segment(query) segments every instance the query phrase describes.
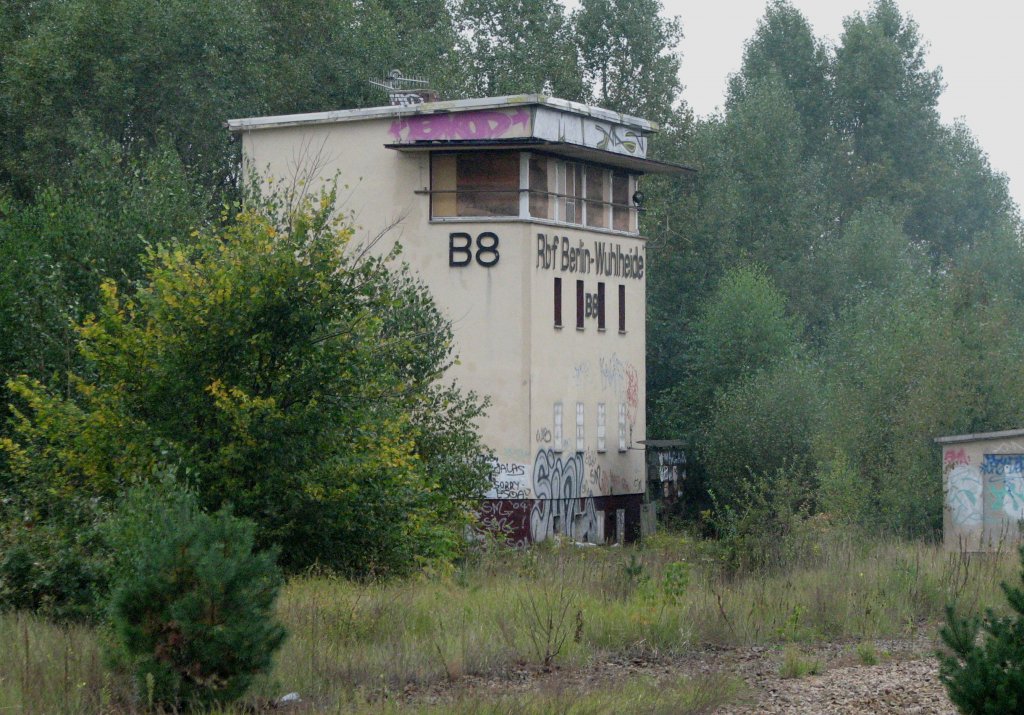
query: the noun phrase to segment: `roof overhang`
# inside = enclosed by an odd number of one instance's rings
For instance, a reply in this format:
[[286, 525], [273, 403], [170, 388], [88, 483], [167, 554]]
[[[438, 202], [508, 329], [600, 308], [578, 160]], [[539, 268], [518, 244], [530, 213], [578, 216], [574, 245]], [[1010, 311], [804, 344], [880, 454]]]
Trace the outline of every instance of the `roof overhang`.
[[528, 138], [520, 140], [473, 141], [447, 141], [385, 144], [386, 148], [404, 152], [461, 151], [488, 150], [516, 150], [529, 149], [578, 160], [597, 163], [643, 174], [683, 175], [696, 173], [696, 169], [684, 165], [615, 153], [565, 142], [554, 142]]
[[947, 436], [936, 438], [934, 441], [939, 444], [948, 444], [975, 441], [988, 440], [1010, 439], [1020, 437], [1024, 437], [1024, 429], [1009, 430], [981, 433]]

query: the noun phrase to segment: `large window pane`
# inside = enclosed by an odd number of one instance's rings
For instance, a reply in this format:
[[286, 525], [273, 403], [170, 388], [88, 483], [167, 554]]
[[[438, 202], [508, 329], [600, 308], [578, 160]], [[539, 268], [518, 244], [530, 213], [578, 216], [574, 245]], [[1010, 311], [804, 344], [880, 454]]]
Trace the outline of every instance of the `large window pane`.
[[459, 216], [517, 216], [519, 212], [519, 156], [518, 152], [490, 153], [479, 152], [456, 155], [457, 191], [457, 210]]
[[613, 229], [621, 231], [632, 231], [631, 216], [633, 210], [630, 205], [630, 178], [628, 174], [615, 173], [612, 177]]
[[554, 203], [549, 195], [553, 193], [555, 175], [554, 168], [555, 162], [545, 157], [531, 156], [529, 163], [529, 199], [530, 215], [535, 218], [554, 219]]
[[605, 190], [607, 171], [596, 167], [587, 167], [586, 176], [586, 225], [592, 227], [607, 228], [607, 208], [605, 204]]

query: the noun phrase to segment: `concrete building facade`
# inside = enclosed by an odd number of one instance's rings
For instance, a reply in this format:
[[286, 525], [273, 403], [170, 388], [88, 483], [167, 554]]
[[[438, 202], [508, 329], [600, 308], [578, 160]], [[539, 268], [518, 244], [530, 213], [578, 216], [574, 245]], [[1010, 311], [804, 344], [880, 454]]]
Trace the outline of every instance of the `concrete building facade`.
[[492, 483], [481, 508], [483, 524], [517, 542], [537, 541], [559, 534], [578, 541], [632, 540], [639, 532], [645, 481], [644, 451], [638, 443], [645, 438], [645, 242], [638, 232], [639, 176], [648, 172], [681, 173], [685, 168], [649, 160], [647, 143], [657, 127], [644, 120], [539, 94], [233, 120], [227, 126], [241, 136], [245, 168], [287, 183], [339, 180], [342, 209], [353, 213], [361, 236], [385, 235], [370, 250], [387, 252], [396, 241], [402, 244], [402, 257], [426, 283], [454, 330], [459, 361], [450, 374], [463, 387], [492, 397], [488, 417], [481, 427], [483, 440], [496, 453]]

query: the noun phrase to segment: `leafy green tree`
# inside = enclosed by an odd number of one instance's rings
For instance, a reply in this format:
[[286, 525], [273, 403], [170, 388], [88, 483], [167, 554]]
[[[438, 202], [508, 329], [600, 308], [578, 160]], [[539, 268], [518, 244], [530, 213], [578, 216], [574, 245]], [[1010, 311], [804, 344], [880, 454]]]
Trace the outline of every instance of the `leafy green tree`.
[[707, 486], [715, 493], [718, 507], [735, 505], [742, 496], [744, 481], [754, 473], [769, 485], [777, 478], [784, 477], [799, 486], [802, 493], [812, 494], [814, 489], [815, 443], [821, 433], [827, 393], [821, 370], [804, 356], [792, 355], [759, 372], [750, 374], [731, 384], [718, 395], [707, 421], [703, 437], [700, 459], [712, 478]]
[[936, 140], [936, 156], [921, 181], [923, 187], [921, 198], [910, 206], [905, 224], [905, 232], [926, 246], [930, 255], [945, 263], [972, 244], [987, 240], [1004, 240], [996, 235], [1004, 237], [1020, 235], [1019, 211], [1010, 197], [1006, 177], [993, 170], [985, 153], [963, 123], [958, 122], [949, 127], [942, 127]]
[[31, 204], [7, 199], [0, 213], [0, 381], [22, 374], [59, 385], [67, 371], [77, 364], [73, 325], [100, 306], [99, 285], [108, 276], [126, 290], [143, 274], [139, 258], [145, 248], [148, 236], [186, 236], [191, 227], [205, 222], [210, 194], [192, 182], [172, 147], [164, 145], [152, 151], [131, 155], [114, 143], [95, 141], [82, 146], [74, 162], [66, 170], [60, 184], [54, 183], [39, 192]]
[[556, 0], [519, 0], [512, 2], [497, 0], [462, 0], [458, 7], [464, 65], [468, 68], [469, 92], [476, 96], [493, 96], [531, 92], [546, 92], [561, 98], [580, 101], [587, 100], [588, 90], [583, 80], [575, 33], [563, 6]]
[[814, 36], [812, 29], [802, 13], [785, 0], [773, 0], [766, 9], [764, 17], [759, 20], [754, 36], [745, 43], [742, 66], [739, 73], [730, 78], [727, 105], [730, 109], [746, 97], [751, 87], [766, 81], [779, 80], [792, 97], [805, 140], [805, 152], [814, 153], [821, 150], [821, 143], [829, 137], [829, 104], [831, 93], [830, 59], [825, 45]]
[[60, 503], [54, 496], [113, 499], [126, 485], [168, 462], [190, 469], [203, 507], [214, 511], [230, 500], [239, 514], [257, 521], [259, 544], [280, 544], [284, 565], [294, 569], [317, 562], [352, 573], [404, 571], [425, 560], [450, 558], [460, 548], [462, 532], [490, 469], [472, 426], [482, 407], [474, 397], [437, 383], [451, 360], [451, 332], [423, 286], [403, 272], [347, 248], [353, 231], [330, 218], [334, 203], [328, 196], [313, 210], [279, 215], [274, 208], [246, 207], [218, 229], [200, 230], [189, 240], [155, 245], [144, 259], [145, 276], [127, 296], [106, 280], [99, 312], [76, 329], [84, 367], [71, 376], [69, 395], [60, 394], [27, 377], [9, 383], [17, 398], [13, 438], [0, 442], [8, 458], [16, 509], [46, 518]]
[[162, 137], [172, 142], [187, 165], [212, 186], [227, 180], [234, 171], [233, 148], [222, 124], [227, 117], [261, 114], [266, 106], [264, 73], [275, 64], [271, 46], [266, 40], [254, 2], [218, 0], [199, 4], [178, 0], [156, 3], [125, 0], [97, 3], [86, 0], [41, 3], [23, 16], [28, 26], [12, 46], [6, 49], [0, 79], [0, 142], [3, 172], [23, 197], [64, 174], [65, 168], [77, 152], [76, 139], [89, 132], [131, 148], [155, 146]]
[[579, 53], [586, 79], [592, 88], [594, 100], [599, 106], [665, 123], [673, 117], [673, 109], [681, 89], [679, 77], [680, 58], [676, 48], [682, 39], [681, 25], [677, 18], [665, 18], [660, 0], [583, 0], [573, 16], [579, 43]]
[[728, 271], [694, 323], [687, 375], [663, 399], [664, 415], [678, 430], [693, 432], [711, 410], [716, 395], [741, 379], [769, 368], [776, 362], [793, 353], [798, 346], [797, 325], [786, 312], [784, 296], [776, 289], [761, 267], [743, 267]]
[[465, 91], [465, 79], [456, 50], [456, 28], [449, 6], [442, 0], [317, 0], [310, 2], [299, 0], [258, 0], [260, 17], [275, 58], [267, 69], [267, 111], [274, 114], [332, 110], [385, 104], [387, 100], [382, 91], [370, 85], [368, 80], [381, 78], [386, 72], [397, 68], [409, 74], [426, 76], [446, 99], [461, 96]]
[[845, 210], [851, 210], [866, 197], [887, 198], [894, 201], [912, 203], [922, 197], [924, 189], [922, 181], [934, 159], [939, 128], [937, 102], [943, 86], [940, 70], [926, 68], [924, 47], [916, 23], [902, 15], [893, 0], [878, 0], [865, 16], [856, 14], [846, 19], [834, 62], [833, 121], [842, 141], [836, 157], [837, 188]]
[[[1024, 712], [1024, 590], [1018, 586], [1012, 586], [1004, 582], [1001, 587], [1012, 612], [1009, 616], [998, 616], [989, 608], [984, 618], [958, 616], [953, 606], [947, 607], [947, 622], [939, 633], [949, 651], [939, 653], [940, 679], [946, 687], [949, 696], [960, 712], [966, 715], [989, 715]], [[978, 641], [979, 628], [984, 640]], [[1020, 557], [1024, 566], [1024, 548]]]

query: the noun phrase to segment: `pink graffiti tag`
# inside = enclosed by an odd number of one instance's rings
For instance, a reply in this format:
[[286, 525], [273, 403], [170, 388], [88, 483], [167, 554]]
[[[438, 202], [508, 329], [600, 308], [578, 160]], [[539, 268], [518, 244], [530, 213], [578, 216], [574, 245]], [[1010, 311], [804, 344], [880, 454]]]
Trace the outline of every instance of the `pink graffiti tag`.
[[947, 466], [952, 466], [970, 463], [970, 459], [963, 448], [957, 449], [950, 448], [944, 451], [944, 464]]
[[[413, 116], [394, 120], [389, 131], [397, 142], [460, 140], [481, 140], [506, 137], [514, 127], [522, 126], [527, 131], [529, 127], [531, 115], [528, 110], [522, 109], [514, 112], [491, 111]], [[515, 132], [512, 136], [522, 136], [522, 132]]]

